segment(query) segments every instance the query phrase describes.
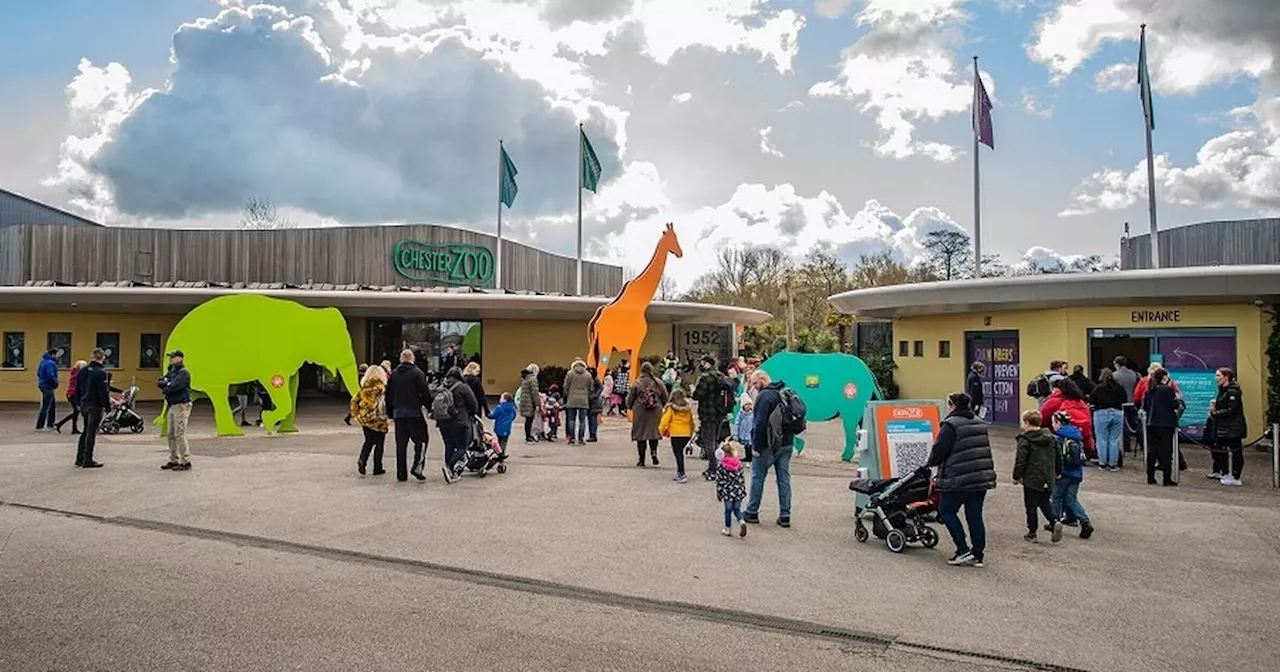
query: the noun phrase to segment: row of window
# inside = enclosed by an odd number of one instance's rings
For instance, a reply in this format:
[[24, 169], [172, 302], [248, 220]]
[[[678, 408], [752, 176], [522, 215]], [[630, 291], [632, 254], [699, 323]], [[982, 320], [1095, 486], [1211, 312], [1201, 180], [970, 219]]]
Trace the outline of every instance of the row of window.
[[[26, 332], [3, 332], [4, 351], [0, 369], [22, 369], [26, 367]], [[161, 344], [161, 333], [144, 333], [140, 335], [139, 369], [162, 369]], [[58, 353], [57, 363], [60, 368], [69, 369], [73, 363], [72, 354], [72, 332], [46, 332], [46, 347], [41, 353], [56, 349]], [[119, 332], [97, 332], [94, 347], [101, 348], [106, 354], [105, 366], [109, 368], [120, 368], [121, 336]]]
[[[900, 358], [913, 357], [925, 357], [925, 341], [919, 340], [911, 342], [903, 340], [898, 342], [898, 355]], [[943, 339], [938, 342], [938, 358], [951, 358], [951, 342]]]

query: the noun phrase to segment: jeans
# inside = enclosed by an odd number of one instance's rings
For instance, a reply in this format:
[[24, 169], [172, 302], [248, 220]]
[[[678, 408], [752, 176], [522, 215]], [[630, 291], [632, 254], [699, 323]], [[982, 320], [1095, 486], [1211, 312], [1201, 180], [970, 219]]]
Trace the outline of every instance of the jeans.
[[758, 517], [764, 486], [770, 467], [775, 467], [779, 501], [779, 514], [781, 518], [790, 518], [791, 504], [790, 462], [793, 452], [792, 446], [781, 446], [776, 453], [759, 453], [751, 463], [751, 484], [746, 514], [751, 517]]
[[78, 447], [75, 465], [79, 466], [93, 462], [93, 454], [96, 442], [96, 438], [102, 418], [103, 408], [96, 406], [84, 406], [84, 419], [85, 427], [78, 441]]
[[375, 473], [383, 472], [383, 460], [386, 436], [386, 432], [379, 432], [367, 427], [362, 427], [364, 435], [364, 440], [359, 457], [359, 465], [366, 465], [371, 453], [373, 458], [373, 468]]
[[1238, 480], [1242, 472], [1244, 458], [1243, 457], [1242, 439], [1218, 440], [1217, 445], [1213, 446], [1212, 459], [1214, 473], [1225, 474], [1229, 473]]
[[[407, 480], [409, 472], [420, 473], [424, 466], [426, 449], [429, 441], [425, 419], [420, 414], [416, 417], [402, 418], [395, 418], [397, 475], [398, 482]], [[412, 468], [407, 463], [407, 445], [411, 438], [414, 444], [414, 458]]]
[[585, 436], [587, 421], [587, 408], [566, 408], [566, 438], [570, 440], [575, 440], [582, 442]]
[[41, 396], [41, 403], [37, 417], [36, 430], [44, 429], [46, 426], [53, 427], [56, 421], [56, 404], [55, 389], [49, 388], [40, 388]]
[[[947, 528], [956, 547], [956, 554], [972, 553], [974, 557], [980, 560], [984, 558], [986, 539], [983, 511], [987, 490], [965, 492], [942, 492], [939, 507], [939, 517]], [[972, 547], [966, 542], [965, 529], [959, 519], [958, 512], [963, 507], [965, 511], [965, 516], [972, 542]]]
[[468, 426], [464, 425], [446, 425], [438, 427], [443, 439], [445, 465], [451, 469], [464, 460], [466, 452], [470, 430]]
[[1106, 467], [1117, 465], [1124, 428], [1124, 417], [1122, 411], [1115, 409], [1100, 409], [1094, 413], [1094, 425], [1097, 443], [1099, 465]]
[[599, 419], [600, 415], [600, 411], [589, 411], [587, 416], [588, 422], [588, 426], [589, 438], [593, 440], [597, 439]]
[[677, 468], [677, 475], [685, 475], [685, 450], [692, 437], [684, 436], [673, 436], [671, 439], [671, 445]]
[[1051, 498], [1053, 510], [1056, 515], [1061, 516], [1066, 510], [1083, 525], [1090, 525], [1090, 520], [1084, 508], [1078, 500], [1078, 493], [1081, 482], [1070, 478], [1059, 478], [1056, 483]]
[[740, 522], [744, 519], [741, 507], [741, 500], [729, 500], [727, 499], [723, 501], [724, 509], [724, 527], [729, 528], [735, 518]]
[[1051, 503], [1051, 490], [1039, 491], [1023, 486], [1024, 504], [1026, 511], [1026, 523], [1028, 531], [1034, 534], [1038, 529], [1038, 514], [1042, 512], [1049, 524], [1060, 519], [1060, 515], [1056, 515]]

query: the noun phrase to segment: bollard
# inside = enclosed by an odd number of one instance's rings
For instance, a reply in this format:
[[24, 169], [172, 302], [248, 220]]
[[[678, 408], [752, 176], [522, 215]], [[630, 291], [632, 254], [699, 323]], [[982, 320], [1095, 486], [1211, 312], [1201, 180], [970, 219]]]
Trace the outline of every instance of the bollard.
[[1171, 481], [1176, 485], [1180, 482], [1179, 455], [1180, 455], [1179, 436], [1179, 431], [1175, 428], [1172, 439], [1172, 444], [1170, 456], [1169, 469]]
[[1272, 424], [1272, 469], [1273, 467], [1272, 480], [1273, 488], [1280, 488], [1280, 424]]

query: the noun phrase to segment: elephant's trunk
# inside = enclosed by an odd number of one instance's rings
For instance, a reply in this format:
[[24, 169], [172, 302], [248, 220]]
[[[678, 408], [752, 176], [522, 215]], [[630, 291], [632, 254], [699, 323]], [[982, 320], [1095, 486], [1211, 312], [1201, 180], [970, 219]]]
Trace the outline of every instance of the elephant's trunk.
[[339, 364], [338, 372], [348, 393], [353, 397], [358, 393], [360, 385], [360, 381], [355, 360], [353, 359]]

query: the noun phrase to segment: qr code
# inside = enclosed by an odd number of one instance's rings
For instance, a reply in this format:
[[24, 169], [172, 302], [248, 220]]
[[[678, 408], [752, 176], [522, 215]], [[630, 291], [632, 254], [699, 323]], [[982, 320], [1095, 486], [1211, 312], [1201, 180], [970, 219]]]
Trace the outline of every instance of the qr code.
[[892, 475], [898, 477], [904, 477], [919, 468], [926, 465], [932, 448], [931, 444], [926, 441], [900, 441], [891, 443], [891, 457], [893, 469]]

